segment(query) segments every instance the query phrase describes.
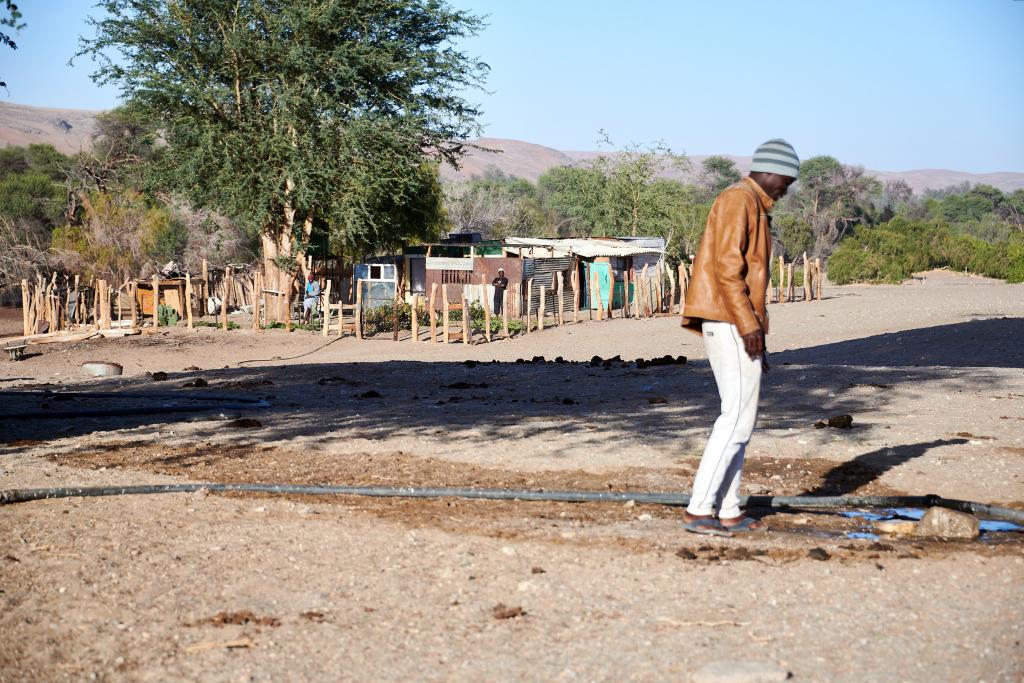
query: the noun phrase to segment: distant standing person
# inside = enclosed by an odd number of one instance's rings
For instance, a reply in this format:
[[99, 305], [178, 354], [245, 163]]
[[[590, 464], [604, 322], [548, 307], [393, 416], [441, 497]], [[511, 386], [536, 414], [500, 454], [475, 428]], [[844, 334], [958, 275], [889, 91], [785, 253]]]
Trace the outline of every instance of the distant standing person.
[[685, 302], [684, 327], [702, 335], [721, 400], [721, 412], [710, 435], [695, 478], [691, 499], [684, 515], [684, 529], [697, 533], [721, 535], [760, 529], [761, 523], [740, 513], [738, 493], [745, 452], [756, 421], [762, 372], [769, 371], [765, 338], [769, 328], [765, 302], [770, 273], [771, 240], [769, 212], [799, 175], [800, 162], [791, 144], [775, 138], [762, 144], [754, 153], [749, 176], [723, 190], [713, 203], [695, 260]]
[[314, 279], [314, 275], [311, 271], [307, 277], [307, 281], [305, 285], [303, 304], [303, 322], [308, 323], [312, 317], [312, 313], [317, 304], [320, 293], [320, 284]]
[[493, 314], [500, 315], [503, 313], [503, 297], [508, 285], [508, 280], [505, 276], [505, 272], [503, 268], [499, 268], [497, 277], [491, 283], [494, 289], [493, 302]]

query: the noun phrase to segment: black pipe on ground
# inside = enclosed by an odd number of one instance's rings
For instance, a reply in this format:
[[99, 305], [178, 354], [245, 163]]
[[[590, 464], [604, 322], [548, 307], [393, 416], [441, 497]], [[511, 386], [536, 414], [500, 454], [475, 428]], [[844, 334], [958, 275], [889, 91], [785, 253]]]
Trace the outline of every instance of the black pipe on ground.
[[[592, 502], [657, 504], [679, 507], [689, 504], [689, 496], [684, 494], [648, 492], [561, 491], [457, 488], [332, 486], [236, 483], [184, 483], [115, 487], [68, 487], [0, 490], [0, 505], [59, 498], [194, 492], [204, 490], [212, 492], [241, 492], [295, 495], [328, 495], [421, 498], [452, 498], [565, 502]], [[920, 496], [747, 496], [740, 498], [743, 507], [781, 509], [832, 509], [853, 508], [942, 507], [974, 514], [980, 517], [1024, 524], [1024, 511], [930, 495]]]

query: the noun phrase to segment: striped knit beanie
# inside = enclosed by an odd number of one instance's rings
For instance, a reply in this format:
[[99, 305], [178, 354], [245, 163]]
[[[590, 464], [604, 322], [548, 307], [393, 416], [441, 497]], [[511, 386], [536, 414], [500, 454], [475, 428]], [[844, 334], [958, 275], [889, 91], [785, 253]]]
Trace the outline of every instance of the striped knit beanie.
[[754, 153], [750, 170], [752, 172], [772, 173], [795, 178], [799, 177], [800, 161], [793, 147], [786, 141], [782, 139], [772, 139], [760, 145]]

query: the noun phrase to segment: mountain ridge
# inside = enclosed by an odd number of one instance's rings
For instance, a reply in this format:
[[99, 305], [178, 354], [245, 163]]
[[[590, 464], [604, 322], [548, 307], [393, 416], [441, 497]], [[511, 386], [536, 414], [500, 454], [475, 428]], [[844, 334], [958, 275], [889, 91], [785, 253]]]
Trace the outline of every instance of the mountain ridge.
[[[442, 177], [453, 182], [484, 174], [492, 166], [506, 174], [535, 182], [545, 171], [560, 165], [581, 166], [597, 156], [602, 152], [582, 150], [563, 150], [525, 141], [499, 138], [484, 137], [466, 142], [467, 152], [458, 169], [446, 164], [441, 169]], [[63, 153], [72, 154], [88, 148], [96, 128], [96, 117], [102, 111], [65, 108], [38, 107], [0, 101], [0, 147], [36, 144], [50, 144]], [[865, 169], [866, 173], [882, 180], [904, 179], [918, 194], [927, 189], [940, 189], [965, 182], [992, 185], [1005, 192], [1024, 188], [1024, 172], [972, 173], [946, 169], [915, 169], [904, 171], [883, 171]], [[710, 155], [687, 155], [693, 169], [687, 173], [668, 171], [664, 175], [681, 179], [693, 179], [699, 171], [700, 163]], [[733, 160], [742, 173], [748, 172], [751, 156], [720, 155]], [[500, 153], [489, 153], [488, 149], [500, 149]]]

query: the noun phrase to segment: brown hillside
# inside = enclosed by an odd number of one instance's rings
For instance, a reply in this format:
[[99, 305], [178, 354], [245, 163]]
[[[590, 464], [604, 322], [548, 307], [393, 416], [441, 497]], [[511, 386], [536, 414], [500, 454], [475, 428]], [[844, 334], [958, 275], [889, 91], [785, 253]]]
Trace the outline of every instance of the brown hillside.
[[92, 133], [95, 129], [95, 116], [101, 112], [88, 110], [66, 109], [36, 107], [0, 102], [0, 147], [11, 146], [27, 146], [31, 144], [50, 144], [64, 154], [73, 154], [89, 146]]
[[[0, 102], [0, 146], [24, 146], [37, 143], [50, 144], [63, 153], [70, 154], [88, 147], [98, 111], [38, 107]], [[583, 165], [599, 154], [593, 151], [563, 151], [523, 141], [495, 138], [481, 138], [470, 142], [472, 146], [458, 169], [445, 165], [442, 169], [442, 176], [451, 181], [482, 175], [491, 166], [507, 174], [534, 181], [548, 169], [561, 165]], [[883, 180], [902, 178], [917, 192], [932, 188], [941, 188], [965, 182], [990, 184], [1006, 192], [1024, 188], [1024, 173], [1004, 172], [977, 174], [941, 169], [926, 169], [892, 172], [867, 169], [867, 173]], [[744, 174], [749, 167], [750, 157], [727, 156], [735, 161]], [[689, 158], [696, 172], [707, 155], [693, 155]], [[666, 175], [680, 175], [674, 172]]]

